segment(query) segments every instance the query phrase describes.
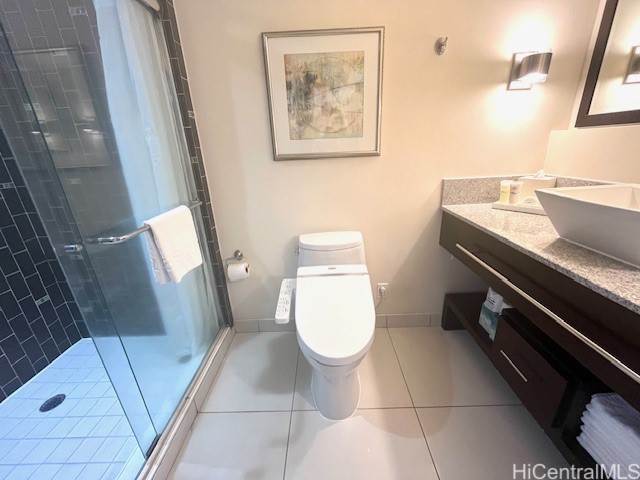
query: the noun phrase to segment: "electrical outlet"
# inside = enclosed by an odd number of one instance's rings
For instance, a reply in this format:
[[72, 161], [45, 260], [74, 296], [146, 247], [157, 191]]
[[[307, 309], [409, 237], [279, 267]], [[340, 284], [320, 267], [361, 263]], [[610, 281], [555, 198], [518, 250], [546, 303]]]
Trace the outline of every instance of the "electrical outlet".
[[388, 297], [389, 293], [389, 283], [377, 283], [377, 298], [382, 299]]

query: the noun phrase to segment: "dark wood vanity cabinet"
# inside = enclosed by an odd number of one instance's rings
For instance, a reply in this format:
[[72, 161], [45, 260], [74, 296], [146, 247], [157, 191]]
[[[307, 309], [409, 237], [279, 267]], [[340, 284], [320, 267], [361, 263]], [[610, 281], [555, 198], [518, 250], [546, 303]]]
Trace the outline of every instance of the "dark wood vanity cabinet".
[[445, 295], [442, 323], [442, 328], [446, 330], [467, 329], [522, 402], [567, 460], [574, 465], [584, 467], [593, 467], [595, 463], [588, 453], [578, 444], [576, 437], [580, 433], [581, 417], [592, 394], [611, 390], [577, 363], [561, 348], [515, 309], [504, 310], [499, 319], [495, 339], [491, 340], [486, 332], [477, 321], [486, 292], [473, 293], [453, 293]]
[[601, 391], [615, 391], [622, 395], [631, 405], [640, 410], [640, 384], [637, 380], [640, 369], [640, 315], [605, 297], [448, 212], [443, 212], [440, 244], [505, 298], [514, 308], [502, 312], [493, 342], [477, 321], [484, 298], [484, 293], [446, 294], [442, 325], [444, 329], [466, 328], [524, 404], [570, 463], [581, 466], [593, 466], [593, 461], [574, 438], [580, 433], [581, 416], [592, 394]]
[[564, 274], [548, 266], [447, 212], [443, 212], [440, 239], [440, 244], [504, 297], [538, 329], [551, 339], [587, 370], [625, 398], [631, 405], [640, 411], [640, 315], [581, 284]]
[[563, 399], [569, 388], [570, 381], [576, 377], [561, 361], [548, 353], [548, 349], [538, 342], [534, 341], [524, 328], [520, 328], [523, 322], [518, 322], [518, 312], [507, 312], [500, 319], [491, 352], [491, 359], [495, 366], [541, 426], [546, 429], [551, 428], [558, 413]]

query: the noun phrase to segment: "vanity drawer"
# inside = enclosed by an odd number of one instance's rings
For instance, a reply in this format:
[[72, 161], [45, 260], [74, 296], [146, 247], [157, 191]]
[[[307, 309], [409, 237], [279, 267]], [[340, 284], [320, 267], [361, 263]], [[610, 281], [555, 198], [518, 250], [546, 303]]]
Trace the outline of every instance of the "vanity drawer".
[[504, 315], [499, 320], [495, 339], [492, 348], [491, 356], [493, 362], [523, 403], [543, 428], [551, 428], [569, 383], [547, 359], [544, 355], [525, 339], [511, 323], [511, 319]]

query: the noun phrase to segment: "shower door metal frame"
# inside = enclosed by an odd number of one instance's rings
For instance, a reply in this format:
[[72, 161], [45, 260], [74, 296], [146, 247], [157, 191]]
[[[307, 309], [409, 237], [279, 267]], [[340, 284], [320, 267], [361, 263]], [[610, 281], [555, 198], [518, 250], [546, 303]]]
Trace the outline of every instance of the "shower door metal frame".
[[217, 236], [217, 232], [200, 143], [195, 112], [193, 107], [184, 59], [173, 2], [166, 0], [158, 0], [160, 7], [159, 15], [169, 56], [170, 68], [173, 75], [173, 84], [177, 94], [179, 107], [190, 157], [190, 164], [195, 182], [197, 198], [204, 203], [201, 208], [202, 220], [207, 240], [207, 247], [212, 264], [216, 288], [223, 312], [223, 325], [232, 327], [234, 322], [224, 266], [223, 257]]

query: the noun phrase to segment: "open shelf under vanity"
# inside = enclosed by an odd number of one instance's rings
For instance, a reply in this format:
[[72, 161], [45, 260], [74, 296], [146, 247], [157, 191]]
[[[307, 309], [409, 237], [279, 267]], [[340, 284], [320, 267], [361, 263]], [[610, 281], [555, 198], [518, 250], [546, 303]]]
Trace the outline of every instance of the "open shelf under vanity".
[[595, 462], [575, 439], [580, 432], [581, 416], [593, 393], [609, 391], [607, 387], [587, 371], [515, 309], [504, 310], [499, 319], [495, 340], [491, 340], [487, 333], [478, 322], [481, 306], [486, 294], [481, 293], [454, 293], [445, 295], [442, 325], [443, 330], [466, 329], [490, 360], [563, 455], [571, 464], [582, 467], [595, 467]]
[[[478, 321], [486, 293], [452, 293], [445, 295], [441, 328], [447, 330], [466, 329], [569, 463], [578, 467], [595, 467], [595, 461], [575, 438], [580, 434], [581, 416], [594, 393], [616, 391], [635, 408], [640, 410], [640, 386], [633, 374], [640, 370], [640, 315], [593, 290], [578, 283], [571, 276], [552, 268], [475, 225], [446, 211], [442, 220], [440, 244], [481, 278], [515, 308], [503, 310], [498, 320], [495, 340], [491, 339]], [[621, 360], [631, 371], [622, 371], [613, 359]]]

